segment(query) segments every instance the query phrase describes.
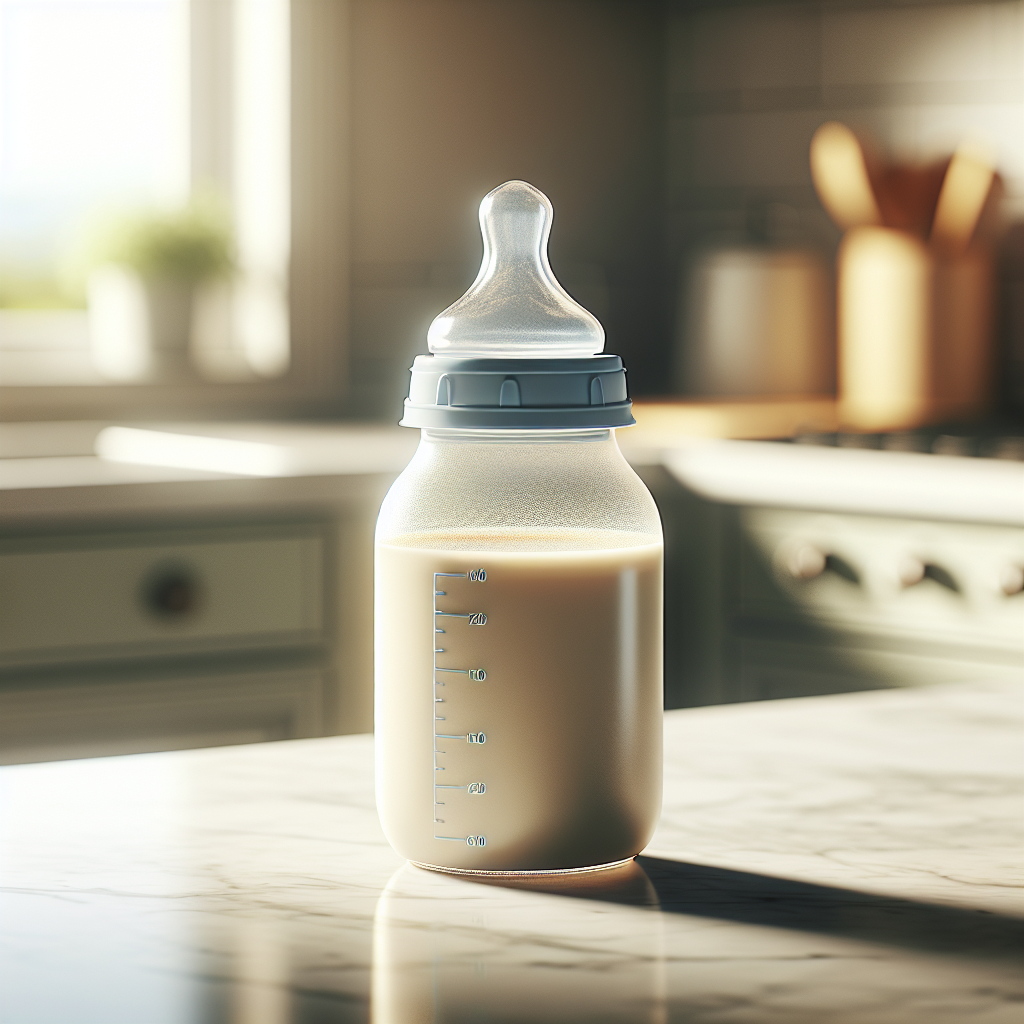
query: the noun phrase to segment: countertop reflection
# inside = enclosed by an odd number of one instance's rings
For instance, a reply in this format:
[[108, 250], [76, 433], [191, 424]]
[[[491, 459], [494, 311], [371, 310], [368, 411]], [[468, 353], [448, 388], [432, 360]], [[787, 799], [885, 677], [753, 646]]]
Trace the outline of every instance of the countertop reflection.
[[0, 769], [0, 1020], [7, 1024], [318, 1024], [322, 1022], [705, 1021], [1018, 1021], [1024, 991], [1019, 964], [1024, 945], [1021, 848], [1024, 843], [1024, 686], [985, 683], [675, 711], [666, 715], [666, 801], [661, 826], [646, 853], [626, 868], [582, 876], [490, 883], [426, 872], [402, 863], [381, 835], [373, 803], [371, 736], [357, 736]]

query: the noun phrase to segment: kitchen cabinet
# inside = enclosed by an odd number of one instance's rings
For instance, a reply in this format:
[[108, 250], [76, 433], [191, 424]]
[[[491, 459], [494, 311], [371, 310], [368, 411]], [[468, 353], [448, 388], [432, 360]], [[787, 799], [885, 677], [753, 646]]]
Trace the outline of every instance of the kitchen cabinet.
[[93, 454], [101, 422], [52, 427], [12, 424], [0, 428], [4, 459], [0, 460], [0, 762], [16, 762], [327, 735], [369, 730], [372, 725], [372, 533], [379, 501], [417, 443], [415, 431], [354, 426], [194, 425], [161, 427], [161, 433], [228, 439], [278, 448], [280, 473], [267, 477], [246, 476], [230, 465], [218, 470], [109, 461]]
[[718, 440], [663, 450], [657, 463], [640, 469], [661, 507], [666, 533], [666, 698], [668, 707], [790, 697], [971, 679], [1024, 678], [1024, 465], [1015, 461]]

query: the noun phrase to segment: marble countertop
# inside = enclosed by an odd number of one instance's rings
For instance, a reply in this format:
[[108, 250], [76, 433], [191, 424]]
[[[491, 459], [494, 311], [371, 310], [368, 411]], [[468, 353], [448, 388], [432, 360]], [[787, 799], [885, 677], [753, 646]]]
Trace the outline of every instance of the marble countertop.
[[372, 791], [372, 737], [357, 736], [0, 768], [0, 1020], [6, 1024], [270, 1024], [562, 1021], [613, 1022], [1020, 1022], [1024, 995], [1024, 794], [1024, 685], [1003, 684], [932, 687], [675, 711], [666, 715], [666, 797], [663, 818], [649, 849], [627, 870], [513, 886], [431, 874], [404, 864], [388, 846], [377, 824]]

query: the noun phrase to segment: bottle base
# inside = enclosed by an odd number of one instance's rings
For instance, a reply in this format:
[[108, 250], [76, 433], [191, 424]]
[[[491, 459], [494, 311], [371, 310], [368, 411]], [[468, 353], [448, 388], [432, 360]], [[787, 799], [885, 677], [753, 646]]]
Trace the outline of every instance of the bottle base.
[[512, 870], [486, 869], [469, 869], [440, 866], [418, 861], [410, 861], [414, 866], [431, 871], [462, 876], [473, 876], [493, 878], [541, 878], [547, 876], [561, 876], [587, 874], [620, 868], [632, 862], [635, 858], [630, 858], [589, 866], [555, 869], [534, 869]]

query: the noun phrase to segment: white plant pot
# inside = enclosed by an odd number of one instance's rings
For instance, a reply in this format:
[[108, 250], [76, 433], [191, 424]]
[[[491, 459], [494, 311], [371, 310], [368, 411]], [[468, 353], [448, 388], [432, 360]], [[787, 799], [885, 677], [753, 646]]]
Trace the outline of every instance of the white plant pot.
[[123, 266], [105, 265], [91, 273], [88, 286], [90, 343], [95, 366], [102, 375], [112, 380], [129, 381], [179, 379], [194, 376], [190, 357], [195, 285], [170, 279], [145, 280], [136, 272]]

